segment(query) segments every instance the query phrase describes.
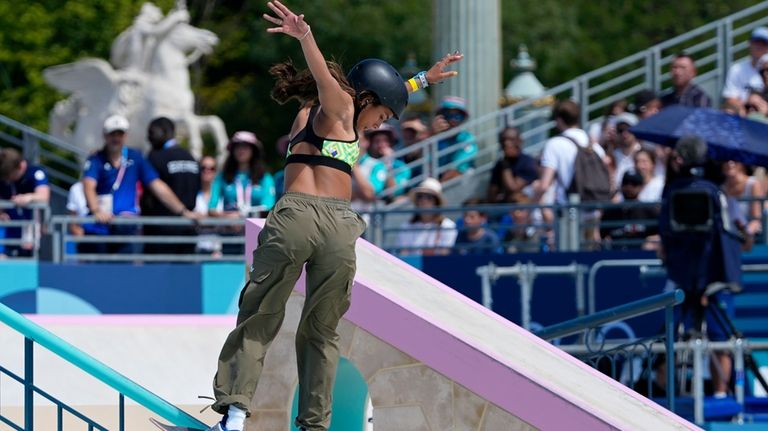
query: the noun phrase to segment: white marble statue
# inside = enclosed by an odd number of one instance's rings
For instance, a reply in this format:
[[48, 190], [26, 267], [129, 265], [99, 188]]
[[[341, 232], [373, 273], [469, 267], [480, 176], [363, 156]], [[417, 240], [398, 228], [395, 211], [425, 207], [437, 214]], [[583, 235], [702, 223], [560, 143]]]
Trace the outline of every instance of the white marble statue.
[[89, 152], [101, 148], [103, 141], [101, 129], [104, 119], [112, 114], [122, 114], [130, 120], [128, 144], [136, 149], [146, 150], [146, 128], [151, 120], [159, 116], [166, 116], [175, 122], [182, 138], [188, 139], [192, 153], [199, 157], [202, 153], [202, 133], [211, 133], [222, 156], [228, 137], [223, 123], [217, 116], [199, 116], [194, 113], [194, 96], [190, 87], [189, 66], [203, 55], [211, 53], [219, 38], [212, 32], [189, 25], [189, 14], [183, 2], [179, 2], [165, 17], [159, 8], [151, 3], [145, 3], [132, 25], [120, 34], [113, 43], [111, 54], [111, 65], [104, 60], [91, 58], [47, 68], [43, 72], [46, 82], [53, 87], [70, 95], [68, 99], [58, 102], [50, 114], [49, 129], [51, 134], [73, 143]]

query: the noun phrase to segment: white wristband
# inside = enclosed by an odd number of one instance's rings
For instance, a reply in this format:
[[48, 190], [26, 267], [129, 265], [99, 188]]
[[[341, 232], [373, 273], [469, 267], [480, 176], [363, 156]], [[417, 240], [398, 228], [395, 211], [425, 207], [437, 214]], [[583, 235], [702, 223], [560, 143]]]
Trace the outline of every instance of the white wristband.
[[308, 26], [308, 28], [306, 32], [302, 37], [297, 40], [302, 41], [309, 35], [309, 34], [311, 30], [311, 27]]

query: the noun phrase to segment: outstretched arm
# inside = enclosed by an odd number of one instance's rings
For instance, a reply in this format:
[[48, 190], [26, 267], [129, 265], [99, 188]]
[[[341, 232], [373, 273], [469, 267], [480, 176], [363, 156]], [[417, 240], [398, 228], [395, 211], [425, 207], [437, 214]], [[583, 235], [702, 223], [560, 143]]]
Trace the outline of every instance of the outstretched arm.
[[314, 38], [309, 25], [304, 20], [304, 14], [296, 15], [278, 0], [266, 3], [276, 16], [263, 14], [263, 18], [277, 26], [266, 29], [271, 33], [284, 33], [299, 40], [309, 68], [317, 85], [319, 99], [323, 109], [323, 113], [338, 120], [344, 120], [353, 114], [353, 107], [350, 95], [345, 92], [331, 74], [324, 58]]
[[464, 56], [458, 50], [453, 53], [446, 54], [443, 58], [436, 63], [427, 71], [422, 71], [405, 83], [408, 92], [414, 92], [433, 84], [438, 83], [444, 80], [458, 75], [458, 71], [444, 71], [445, 67], [451, 64], [462, 60]]

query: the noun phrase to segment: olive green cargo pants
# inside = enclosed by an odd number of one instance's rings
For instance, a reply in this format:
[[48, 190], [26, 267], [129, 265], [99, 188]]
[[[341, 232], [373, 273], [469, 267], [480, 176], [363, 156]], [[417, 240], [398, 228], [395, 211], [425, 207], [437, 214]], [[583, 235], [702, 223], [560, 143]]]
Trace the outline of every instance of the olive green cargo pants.
[[212, 409], [224, 415], [231, 404], [248, 412], [259, 379], [267, 350], [282, 324], [287, 301], [306, 261], [306, 297], [296, 337], [296, 344], [299, 385], [299, 413], [295, 423], [309, 430], [327, 430], [330, 424], [333, 385], [339, 358], [337, 324], [348, 308], [356, 265], [355, 242], [365, 229], [365, 221], [350, 208], [348, 201], [288, 192], [277, 202], [258, 237], [259, 245], [253, 253], [253, 263], [249, 281], [241, 293], [236, 328], [229, 334], [220, 354], [214, 383], [215, 403]]

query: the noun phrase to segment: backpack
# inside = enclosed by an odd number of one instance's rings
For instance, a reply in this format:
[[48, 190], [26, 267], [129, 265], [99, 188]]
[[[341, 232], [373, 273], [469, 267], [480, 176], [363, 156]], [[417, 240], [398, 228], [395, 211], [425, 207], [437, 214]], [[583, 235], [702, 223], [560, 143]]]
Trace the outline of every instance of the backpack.
[[608, 170], [600, 156], [593, 150], [591, 143], [588, 147], [583, 147], [570, 137], [561, 134], [560, 136], [572, 142], [577, 147], [577, 152], [574, 163], [574, 174], [571, 184], [567, 187], [566, 194], [575, 194], [579, 195], [581, 202], [606, 202], [610, 201], [613, 194], [611, 187], [611, 182]]

